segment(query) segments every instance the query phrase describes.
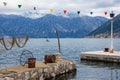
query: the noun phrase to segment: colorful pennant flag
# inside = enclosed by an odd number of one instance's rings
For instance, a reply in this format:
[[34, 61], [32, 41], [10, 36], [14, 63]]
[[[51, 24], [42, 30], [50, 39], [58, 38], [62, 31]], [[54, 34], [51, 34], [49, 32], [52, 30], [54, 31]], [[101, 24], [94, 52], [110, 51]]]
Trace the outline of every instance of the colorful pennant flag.
[[18, 8], [21, 8], [23, 6], [19, 4], [18, 3]]
[[77, 11], [78, 15], [80, 14], [80, 11]]
[[63, 10], [64, 14], [68, 13], [67, 12], [67, 10]]
[[94, 12], [90, 12], [91, 16], [93, 13]]
[[105, 15], [107, 15], [107, 12], [104, 12]]
[[32, 8], [35, 10], [36, 10], [36, 7]]
[[50, 12], [51, 13], [53, 13], [53, 9], [51, 7]]
[[4, 6], [8, 5], [7, 4], [7, 2], [3, 2]]

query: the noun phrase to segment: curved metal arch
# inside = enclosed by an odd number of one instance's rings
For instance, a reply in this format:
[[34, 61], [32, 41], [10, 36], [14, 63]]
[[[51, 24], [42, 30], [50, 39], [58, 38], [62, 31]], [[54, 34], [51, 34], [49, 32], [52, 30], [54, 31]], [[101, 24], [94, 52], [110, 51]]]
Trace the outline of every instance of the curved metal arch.
[[20, 56], [20, 64], [23, 66], [28, 63], [28, 58], [33, 58], [34, 57], [31, 51], [27, 50], [24, 50]]

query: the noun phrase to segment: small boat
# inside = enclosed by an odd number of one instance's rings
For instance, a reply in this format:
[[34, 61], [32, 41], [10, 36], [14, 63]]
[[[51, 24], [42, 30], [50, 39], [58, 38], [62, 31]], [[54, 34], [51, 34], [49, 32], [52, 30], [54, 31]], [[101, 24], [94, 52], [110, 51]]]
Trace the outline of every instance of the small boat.
[[47, 37], [46, 38], [46, 42], [50, 42]]

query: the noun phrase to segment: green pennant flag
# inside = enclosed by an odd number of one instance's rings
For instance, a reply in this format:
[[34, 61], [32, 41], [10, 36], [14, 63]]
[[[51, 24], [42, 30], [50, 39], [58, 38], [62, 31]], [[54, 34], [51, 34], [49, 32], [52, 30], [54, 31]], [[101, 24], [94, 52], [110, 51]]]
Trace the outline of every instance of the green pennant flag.
[[23, 6], [19, 4], [18, 3], [18, 8], [21, 8]]

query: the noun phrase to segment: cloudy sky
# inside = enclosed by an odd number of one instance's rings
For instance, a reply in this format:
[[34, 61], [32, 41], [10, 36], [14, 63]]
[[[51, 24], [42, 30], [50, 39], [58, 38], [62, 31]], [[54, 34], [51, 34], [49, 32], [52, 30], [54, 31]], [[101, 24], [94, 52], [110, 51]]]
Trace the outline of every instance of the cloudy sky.
[[[35, 11], [39, 13], [43, 13], [45, 14], [50, 13], [50, 8], [52, 8], [54, 10], [53, 13], [63, 13], [63, 10], [66, 9], [68, 13], [69, 12], [77, 13], [78, 9], [80, 12], [80, 14], [86, 15], [90, 15], [91, 10], [93, 12], [93, 16], [103, 16], [108, 17], [111, 11], [115, 11], [113, 12], [116, 13], [116, 16], [119, 12], [120, 14], [120, 0], [0, 0], [0, 14], [21, 14], [31, 11], [31, 12], [33, 11], [34, 12]], [[18, 8], [18, 4], [22, 5], [22, 7], [20, 8]], [[106, 16], [105, 16], [104, 12], [108, 12], [108, 15]], [[6, 2], [7, 4], [8, 5], [4, 6], [3, 2]], [[34, 7], [36, 7], [36, 10], [33, 10]]]

